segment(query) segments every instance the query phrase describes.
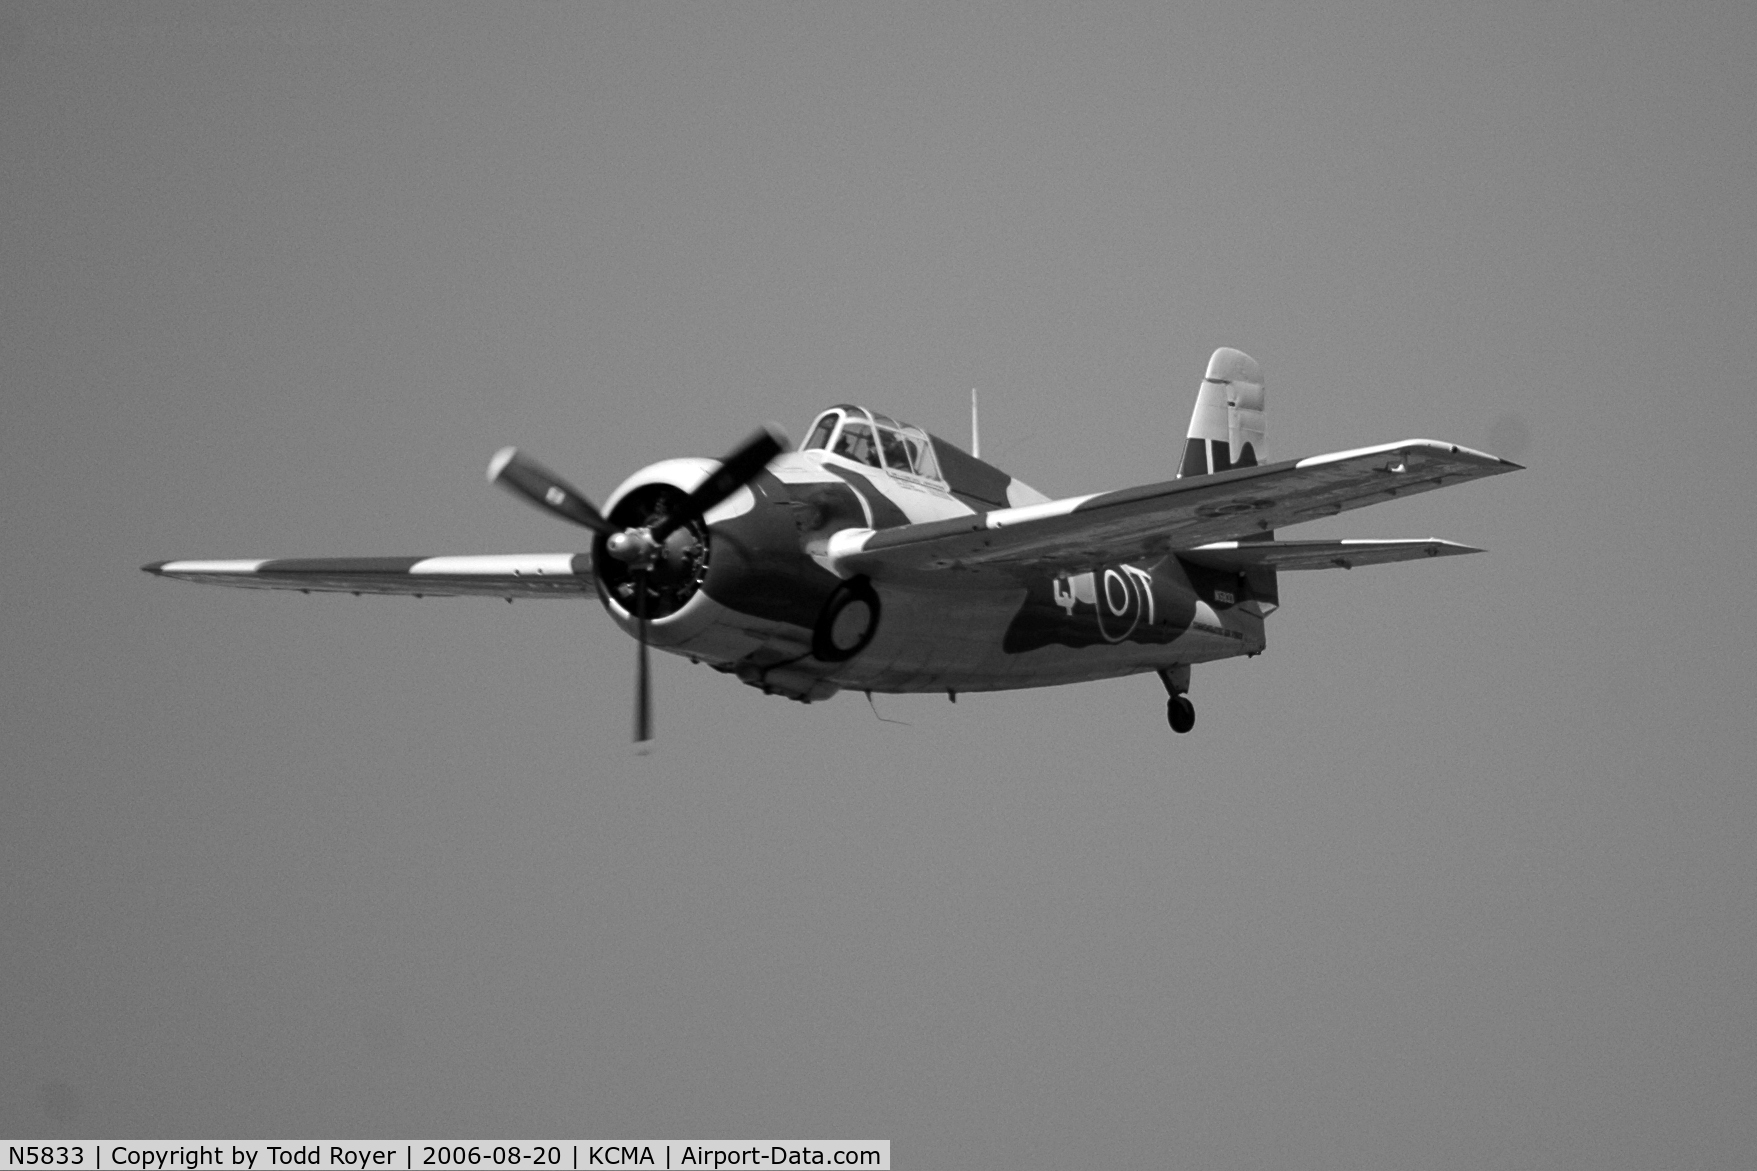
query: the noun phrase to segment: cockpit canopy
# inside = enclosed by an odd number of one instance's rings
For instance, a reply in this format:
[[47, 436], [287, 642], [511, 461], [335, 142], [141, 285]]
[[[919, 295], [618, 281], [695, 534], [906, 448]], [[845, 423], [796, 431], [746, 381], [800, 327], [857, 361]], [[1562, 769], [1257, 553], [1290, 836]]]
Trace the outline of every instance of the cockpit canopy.
[[800, 451], [819, 449], [871, 466], [906, 475], [943, 481], [931, 440], [925, 431], [861, 407], [843, 404], [828, 410], [818, 417]]

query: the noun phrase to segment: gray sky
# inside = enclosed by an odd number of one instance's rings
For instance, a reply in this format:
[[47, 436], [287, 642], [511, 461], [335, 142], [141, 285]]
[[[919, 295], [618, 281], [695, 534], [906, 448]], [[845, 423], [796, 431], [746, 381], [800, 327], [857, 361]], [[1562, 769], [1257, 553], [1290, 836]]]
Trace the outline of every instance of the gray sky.
[[[905, 1167], [1744, 1168], [1757, 1141], [1757, 795], [1752, 788], [1753, 372], [1757, 365], [1757, 8], [1728, 4], [711, 6], [12, 5], [0, 17], [0, 288], [4, 797], [0, 828], [0, 1131], [13, 1135], [882, 1137]], [[160, 557], [543, 551], [578, 547], [574, 533], [483, 484], [492, 451], [519, 442], [599, 496], [652, 459], [720, 452], [764, 418], [799, 432], [822, 404], [853, 399], [963, 439], [970, 386], [983, 388], [985, 454], [1052, 496], [1168, 477], [1208, 352], [1223, 344], [1263, 361], [1277, 458], [1421, 435], [1498, 449], [1531, 470], [1296, 530], [1294, 535], [1445, 536], [1491, 549], [1458, 562], [1288, 576], [1264, 657], [1196, 669], [1197, 733], [1173, 738], [1152, 676], [1057, 690], [938, 699], [845, 696], [808, 709], [665, 656], [658, 664], [659, 748], [640, 758], [627, 745], [633, 647], [593, 605], [275, 595], [163, 583], [135, 568]]]

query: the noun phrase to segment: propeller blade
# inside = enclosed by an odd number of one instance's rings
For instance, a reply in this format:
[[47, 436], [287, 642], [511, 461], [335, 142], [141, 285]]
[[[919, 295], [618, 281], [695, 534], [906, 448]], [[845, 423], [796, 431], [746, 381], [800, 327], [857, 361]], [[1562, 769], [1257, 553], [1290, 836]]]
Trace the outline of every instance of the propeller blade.
[[700, 517], [750, 481], [791, 444], [785, 433], [773, 425], [765, 425], [725, 458], [720, 467], [692, 492], [681, 510], [651, 527], [653, 541], [661, 543], [671, 532]]
[[488, 481], [500, 486], [556, 516], [597, 533], [608, 535], [618, 531], [579, 491], [555, 473], [513, 447], [507, 447], [495, 454], [488, 468]]
[[648, 639], [647, 600], [647, 572], [639, 568], [632, 575], [636, 594], [637, 640], [637, 667], [634, 740], [638, 745], [652, 740], [652, 723]]

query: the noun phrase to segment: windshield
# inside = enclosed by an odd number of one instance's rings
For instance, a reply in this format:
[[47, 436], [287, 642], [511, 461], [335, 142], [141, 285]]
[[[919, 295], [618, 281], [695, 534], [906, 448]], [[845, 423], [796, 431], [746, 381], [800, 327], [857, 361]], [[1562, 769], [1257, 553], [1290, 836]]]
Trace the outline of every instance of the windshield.
[[871, 426], [863, 422], [851, 420], [844, 423], [834, 449], [834, 453], [858, 462], [877, 467], [881, 466]]
[[806, 440], [802, 444], [800, 450], [822, 449], [827, 446], [830, 436], [841, 416], [840, 412], [831, 410], [820, 416]]

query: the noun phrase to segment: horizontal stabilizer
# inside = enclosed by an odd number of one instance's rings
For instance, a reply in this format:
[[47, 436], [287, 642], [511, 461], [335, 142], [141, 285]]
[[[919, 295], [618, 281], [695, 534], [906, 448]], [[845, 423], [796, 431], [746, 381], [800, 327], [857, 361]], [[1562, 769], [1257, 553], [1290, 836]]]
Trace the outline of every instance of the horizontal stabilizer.
[[1350, 569], [1359, 566], [1483, 552], [1478, 548], [1438, 539], [1403, 539], [1391, 540], [1343, 539], [1339, 540], [1229, 541], [1209, 544], [1177, 552], [1180, 558], [1209, 568], [1240, 572], [1255, 568], [1272, 568], [1278, 570]]
[[147, 573], [181, 580], [246, 588], [426, 596], [573, 597], [592, 594], [596, 588], [591, 555], [584, 553], [502, 555], [235, 560], [189, 560], [158, 562], [141, 567]]

